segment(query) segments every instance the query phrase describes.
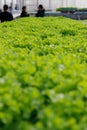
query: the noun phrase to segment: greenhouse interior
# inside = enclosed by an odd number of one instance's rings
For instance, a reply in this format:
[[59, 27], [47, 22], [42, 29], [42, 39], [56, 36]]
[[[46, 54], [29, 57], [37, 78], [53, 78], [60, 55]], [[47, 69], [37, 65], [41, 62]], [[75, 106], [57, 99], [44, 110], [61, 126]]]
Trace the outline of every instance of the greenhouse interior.
[[87, 0], [0, 0], [0, 130], [87, 130]]
[[40, 4], [44, 4], [42, 5], [44, 6], [46, 10], [55, 10], [56, 8], [63, 7], [74, 7], [83, 8], [87, 8], [87, 0], [0, 0], [0, 5], [2, 9], [3, 5], [4, 4], [8, 4], [8, 5], [12, 4], [13, 8], [14, 8], [16, 4], [20, 7], [19, 8], [20, 10], [22, 6], [25, 5], [27, 6], [28, 10], [32, 11], [36, 10], [38, 5]]

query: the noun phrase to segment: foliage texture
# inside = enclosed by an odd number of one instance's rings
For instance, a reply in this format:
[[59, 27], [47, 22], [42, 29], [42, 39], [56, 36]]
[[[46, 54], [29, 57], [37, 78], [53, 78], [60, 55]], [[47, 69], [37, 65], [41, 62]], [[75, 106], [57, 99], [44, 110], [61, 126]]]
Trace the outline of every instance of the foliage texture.
[[87, 130], [87, 26], [82, 24], [81, 22], [61, 17], [48, 17], [50, 18], [44, 17], [46, 18], [23, 18], [15, 20], [11, 22], [5, 22], [0, 25], [0, 130]]

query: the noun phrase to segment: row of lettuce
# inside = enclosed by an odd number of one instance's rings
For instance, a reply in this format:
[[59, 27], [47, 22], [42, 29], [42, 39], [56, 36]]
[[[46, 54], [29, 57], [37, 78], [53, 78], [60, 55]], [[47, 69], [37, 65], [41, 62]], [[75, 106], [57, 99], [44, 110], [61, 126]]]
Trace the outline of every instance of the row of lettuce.
[[73, 13], [78, 11], [79, 12], [87, 12], [87, 8], [83, 8], [71, 7], [59, 7], [61, 8], [56, 8], [56, 11], [60, 11], [64, 13], [69, 13], [67, 12]]
[[0, 25], [0, 130], [86, 130], [87, 126], [87, 26], [78, 21], [76, 21], [61, 17], [47, 17], [45, 18], [27, 18], [15, 20], [11, 22], [7, 22]]

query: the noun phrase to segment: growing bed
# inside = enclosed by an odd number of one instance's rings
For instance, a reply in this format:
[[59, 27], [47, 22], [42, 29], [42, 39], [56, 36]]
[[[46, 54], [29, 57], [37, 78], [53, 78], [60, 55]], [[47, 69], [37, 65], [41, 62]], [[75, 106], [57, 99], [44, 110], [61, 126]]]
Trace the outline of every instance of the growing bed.
[[68, 18], [59, 17], [53, 18], [55, 17], [48, 17], [50, 18], [44, 17], [46, 18], [23, 18], [15, 20], [11, 22], [7, 22], [0, 24], [0, 130], [86, 130], [87, 126], [87, 26], [78, 21], [68, 19]]

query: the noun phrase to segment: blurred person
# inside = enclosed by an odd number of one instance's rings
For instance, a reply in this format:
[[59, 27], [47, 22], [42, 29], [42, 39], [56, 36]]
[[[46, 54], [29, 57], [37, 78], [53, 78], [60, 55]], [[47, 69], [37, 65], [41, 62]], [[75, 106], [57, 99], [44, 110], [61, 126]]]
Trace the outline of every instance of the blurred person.
[[36, 17], [44, 17], [45, 15], [45, 10], [43, 6], [43, 5], [40, 4], [38, 7], [38, 10], [36, 14]]
[[15, 4], [15, 10], [19, 10], [19, 8], [18, 4]]
[[9, 9], [8, 5], [6, 3], [3, 7], [3, 11], [0, 15], [0, 18], [1, 22], [8, 21], [14, 20], [13, 19], [13, 15], [8, 11]]
[[23, 5], [22, 10], [20, 17], [28, 17], [29, 15], [27, 11], [27, 9], [25, 5], [24, 7]]
[[9, 10], [10, 13], [12, 13], [13, 9], [13, 5], [14, 4], [10, 3]]
[[0, 8], [0, 13], [1, 15], [2, 11]]

